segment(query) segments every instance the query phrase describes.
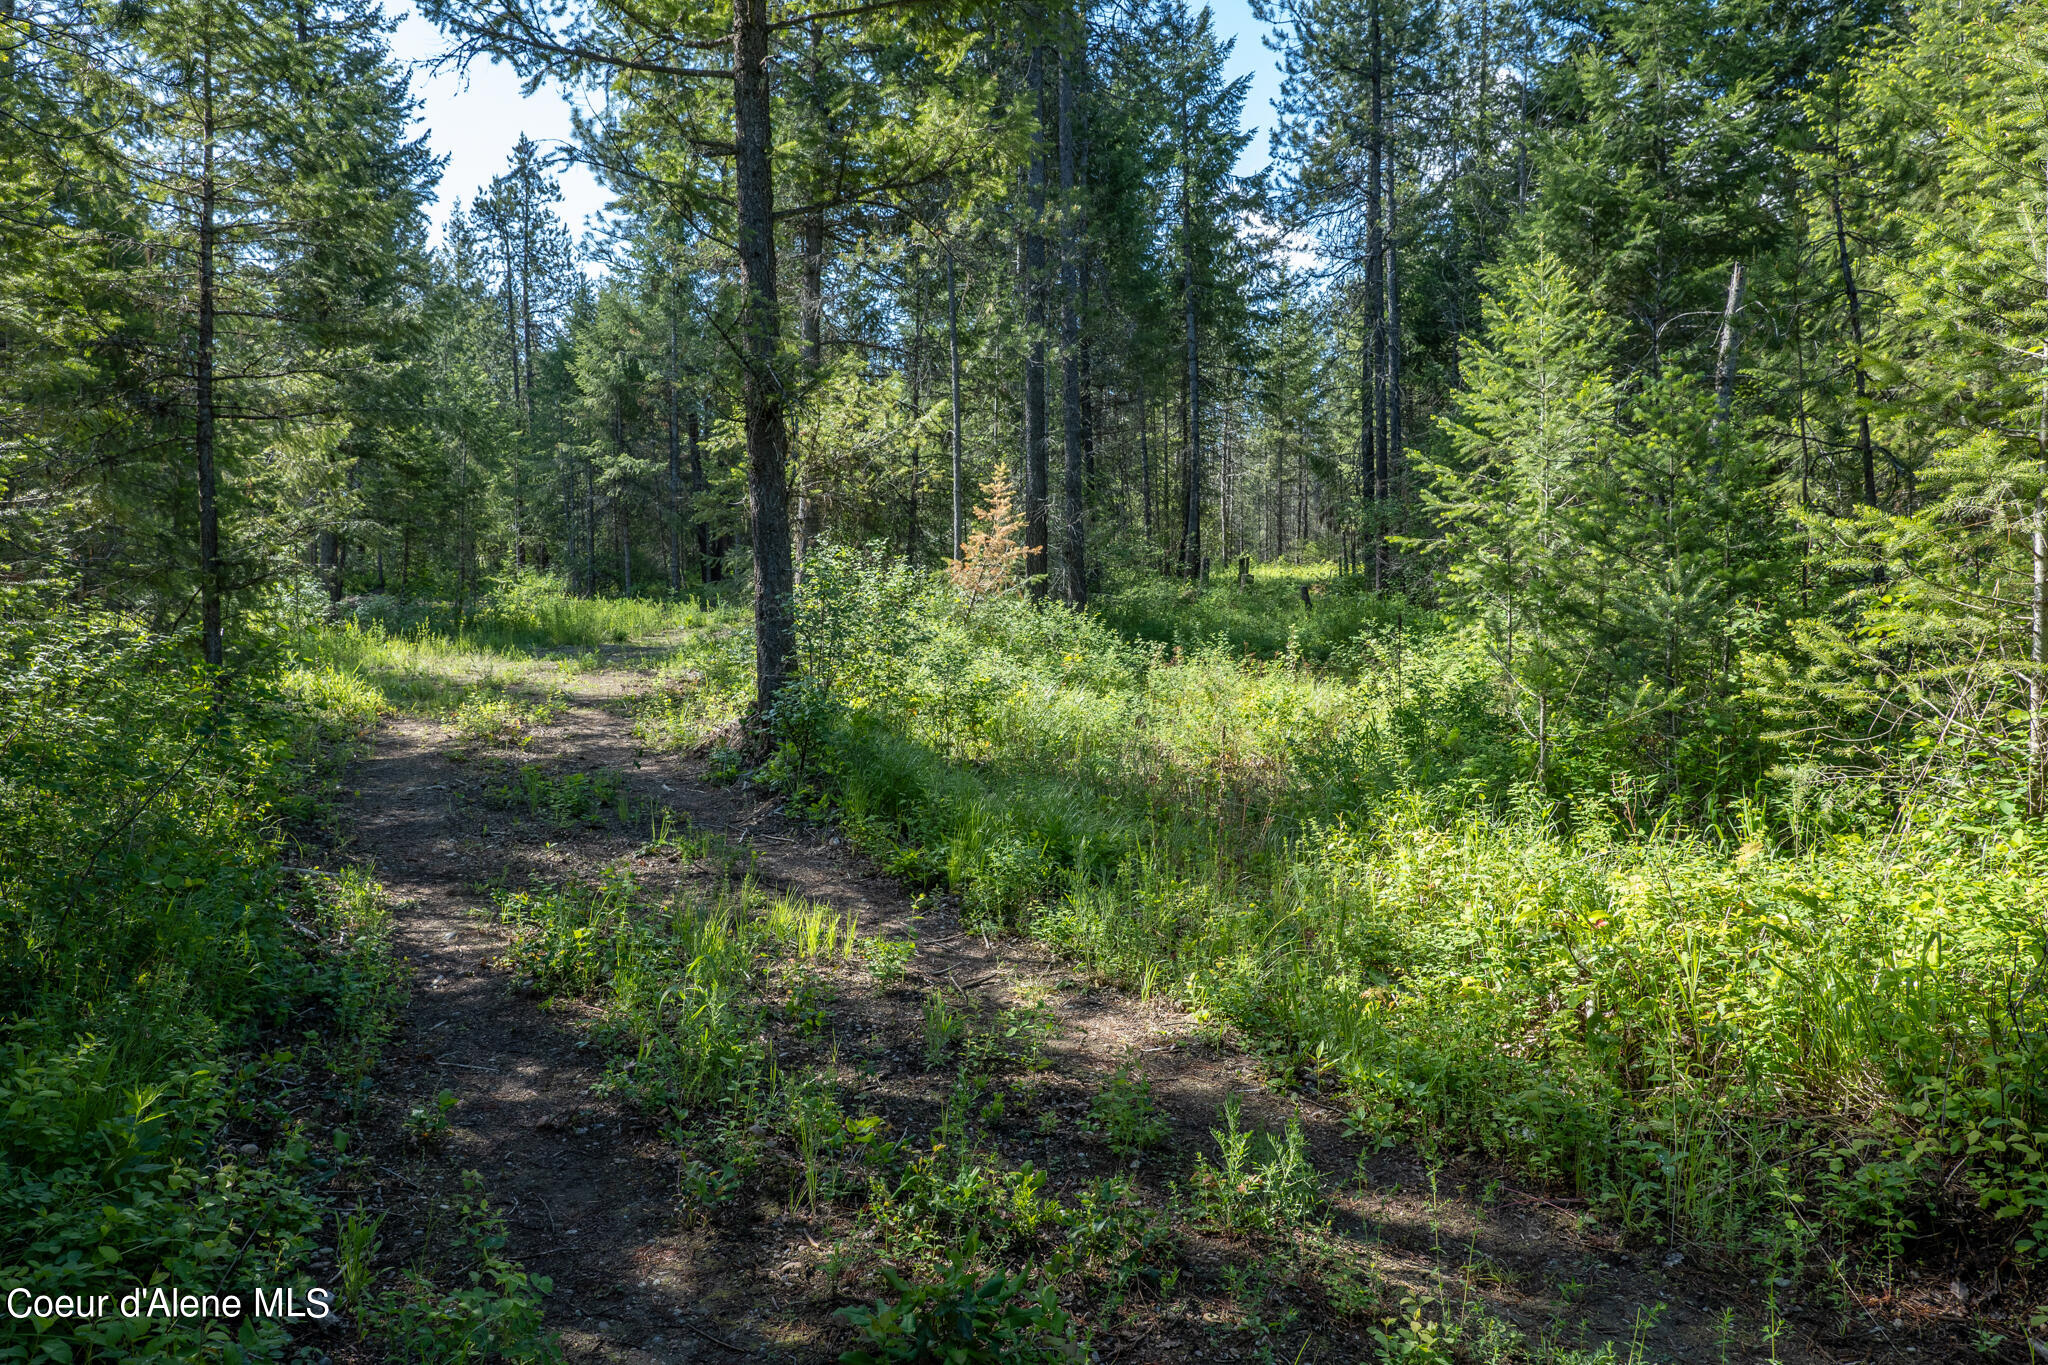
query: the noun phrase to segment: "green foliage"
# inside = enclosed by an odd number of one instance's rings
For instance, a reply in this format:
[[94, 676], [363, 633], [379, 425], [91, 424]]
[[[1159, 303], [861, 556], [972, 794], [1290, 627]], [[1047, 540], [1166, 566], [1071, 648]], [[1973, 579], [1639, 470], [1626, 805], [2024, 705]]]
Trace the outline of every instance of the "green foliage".
[[520, 764], [507, 767], [503, 780], [485, 788], [485, 799], [499, 806], [525, 810], [530, 816], [553, 824], [600, 823], [611, 815], [622, 821], [630, 818], [629, 799], [618, 774], [610, 771], [552, 773], [540, 764]]
[[416, 1271], [404, 1274], [395, 1288], [366, 1296], [365, 1335], [399, 1358], [427, 1365], [495, 1359], [521, 1363], [557, 1362], [562, 1357], [554, 1338], [543, 1330], [541, 1298], [553, 1290], [547, 1277], [531, 1275], [503, 1253], [507, 1242], [504, 1216], [483, 1193], [481, 1180], [474, 1171], [463, 1173], [465, 1191], [455, 1212], [464, 1240], [466, 1286], [444, 1291]]
[[1102, 1134], [1105, 1143], [1118, 1157], [1131, 1158], [1163, 1145], [1170, 1135], [1170, 1128], [1159, 1115], [1153, 1102], [1149, 1080], [1127, 1063], [1118, 1068], [1105, 1088], [1090, 1104], [1090, 1126]]
[[[177, 667], [178, 645], [106, 616], [60, 614], [8, 620], [0, 751], [0, 937], [6, 941], [6, 1042], [0, 1063], [0, 1277], [54, 1293], [118, 1295], [136, 1284], [168, 1283], [244, 1295], [257, 1285], [311, 1288], [307, 1262], [329, 1217], [317, 1192], [345, 1158], [345, 1131], [328, 1144], [312, 1139], [303, 1116], [312, 1096], [329, 1098], [344, 1118], [359, 1110], [401, 997], [404, 968], [391, 951], [389, 913], [377, 884], [355, 870], [329, 875], [280, 867], [290, 821], [318, 814], [302, 786], [355, 740], [378, 707], [375, 695], [339, 674], [293, 666], [274, 675], [244, 674], [225, 698], [200, 674]], [[0, 1359], [156, 1359], [241, 1352], [246, 1359], [283, 1358], [290, 1348], [282, 1325], [123, 1319], [91, 1323], [7, 1323]], [[343, 1291], [366, 1301], [376, 1228], [359, 1219], [341, 1236]], [[429, 1296], [415, 1324], [428, 1333], [455, 1308]], [[378, 1300], [359, 1315], [374, 1330], [390, 1304]], [[419, 1136], [446, 1125], [440, 1104]]]
[[1085, 1341], [1075, 1336], [1070, 1317], [1059, 1305], [1050, 1285], [1029, 1293], [1029, 1278], [1025, 1273], [984, 1275], [970, 1267], [979, 1247], [971, 1236], [936, 1284], [911, 1284], [886, 1266], [882, 1272], [895, 1299], [869, 1308], [843, 1309], [841, 1315], [859, 1334], [860, 1346], [841, 1355], [842, 1365], [1010, 1365], [1042, 1365], [1088, 1359]]
[[[1805, 789], [1762, 787], [1692, 835], [1622, 785], [1565, 813], [1497, 777], [1516, 768], [1486, 654], [1458, 636], [1362, 636], [1353, 681], [1211, 652], [1171, 661], [1103, 635], [1088, 618], [986, 601], [957, 615], [940, 591], [916, 600], [927, 645], [902, 651], [898, 701], [865, 695], [860, 674], [825, 678], [844, 705], [818, 766], [845, 830], [878, 856], [941, 865], [966, 902], [986, 876], [1022, 925], [1094, 971], [1178, 997], [1208, 1021], [1235, 1025], [1285, 1073], [1339, 1088], [1368, 1139], [1449, 1138], [1579, 1189], [1647, 1236], [1675, 1225], [1782, 1261], [1810, 1254], [1785, 1228], [1793, 1208], [1838, 1234], [1913, 1237], [1961, 1221], [2033, 1236], [2026, 1144], [1957, 1146], [1961, 1169], [1943, 1193], [1909, 1105], [1946, 1103], [1923, 1088], [1950, 1075], [1997, 1132], [2033, 1124], [2042, 1099], [1996, 1000], [2034, 1001], [2042, 842], [2024, 822], [1983, 824], [1945, 805], [1920, 808], [1888, 839], [1866, 836], [1853, 818], [1817, 814]], [[1017, 849], [1036, 850], [1029, 881], [1016, 878]]]
[[766, 1071], [756, 994], [759, 955], [770, 942], [809, 944], [815, 955], [833, 951], [840, 938], [806, 926], [816, 920], [789, 908], [755, 917], [751, 899], [676, 900], [656, 911], [641, 903], [637, 885], [628, 873], [612, 872], [596, 885], [577, 882], [497, 895], [502, 916], [521, 931], [506, 955], [518, 979], [538, 993], [595, 996], [604, 1004], [603, 1038], [618, 1058], [604, 1085], [656, 1113], [686, 1112], [760, 1084]]
[[959, 1014], [948, 1006], [943, 991], [933, 989], [927, 993], [923, 1018], [925, 1053], [924, 1059], [927, 1069], [939, 1068], [966, 1034], [968, 1027]]
[[458, 1102], [454, 1092], [444, 1089], [437, 1094], [431, 1102], [411, 1107], [401, 1125], [401, 1129], [407, 1139], [419, 1147], [437, 1147], [446, 1140], [452, 1130], [451, 1116]]
[[1206, 1153], [1198, 1153], [1187, 1191], [1190, 1209], [1198, 1221], [1226, 1235], [1253, 1232], [1288, 1234], [1304, 1227], [1322, 1204], [1316, 1174], [1306, 1156], [1305, 1141], [1298, 1119], [1291, 1118], [1283, 1138], [1244, 1131], [1239, 1123], [1240, 1105], [1234, 1094], [1225, 1102], [1225, 1129], [1210, 1132], [1219, 1149], [1220, 1162], [1212, 1165]]

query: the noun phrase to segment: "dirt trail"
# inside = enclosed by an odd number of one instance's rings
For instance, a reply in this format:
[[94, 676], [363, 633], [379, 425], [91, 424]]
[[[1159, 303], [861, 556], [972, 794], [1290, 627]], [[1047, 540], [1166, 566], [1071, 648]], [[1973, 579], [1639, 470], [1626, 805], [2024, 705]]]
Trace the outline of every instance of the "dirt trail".
[[[1163, 1203], [1235, 1094], [1249, 1123], [1273, 1131], [1299, 1115], [1344, 1243], [1393, 1293], [1470, 1295], [1532, 1336], [1584, 1348], [1614, 1341], [1623, 1360], [1635, 1338], [1650, 1359], [1731, 1362], [1767, 1355], [1759, 1289], [1697, 1277], [1690, 1265], [1624, 1253], [1581, 1227], [1571, 1202], [1511, 1187], [1450, 1163], [1432, 1170], [1407, 1151], [1367, 1157], [1330, 1106], [1268, 1089], [1260, 1065], [1177, 1010], [1088, 983], [1031, 944], [964, 933], [950, 903], [921, 901], [758, 791], [707, 784], [696, 762], [647, 752], [635, 739], [629, 704], [646, 680], [618, 650], [613, 668], [563, 677], [564, 708], [514, 758], [560, 772], [616, 772], [640, 812], [661, 810], [752, 853], [756, 881], [856, 916], [863, 936], [915, 937], [919, 947], [902, 984], [886, 987], [850, 968], [837, 981], [823, 1038], [778, 1037], [779, 1055], [820, 1065], [832, 1057], [863, 1110], [883, 1114], [900, 1137], [926, 1139], [952, 1076], [924, 1068], [921, 1037], [924, 993], [933, 987], [1003, 1005], [1043, 1004], [1057, 1022], [1033, 1096], [1042, 1120], [994, 1132], [1004, 1156], [1046, 1169], [1054, 1192], [1120, 1169]], [[723, 872], [635, 856], [647, 844], [647, 820], [547, 828], [490, 804], [488, 755], [437, 724], [403, 719], [385, 725], [351, 777], [346, 856], [370, 860], [396, 906], [398, 945], [415, 972], [411, 1002], [377, 1079], [387, 1124], [446, 1089], [458, 1099], [446, 1147], [424, 1155], [392, 1139], [377, 1156], [389, 1264], [428, 1254], [465, 1169], [475, 1169], [508, 1219], [511, 1254], [554, 1282], [545, 1313], [571, 1359], [621, 1361], [834, 1360], [848, 1339], [832, 1314], [859, 1297], [821, 1269], [845, 1221], [769, 1204], [709, 1227], [680, 1209], [676, 1150], [650, 1121], [591, 1094], [604, 1066], [574, 1006], [547, 1009], [515, 991], [497, 959], [510, 940], [492, 912], [488, 888], [585, 877], [625, 860], [653, 896]], [[1263, 1337], [1234, 1322], [1222, 1274], [1251, 1255], [1242, 1244], [1187, 1233], [1178, 1301], [1121, 1315], [1122, 1335], [1097, 1335], [1098, 1359], [1122, 1362], [1295, 1358], [1330, 1362], [1375, 1359], [1367, 1324], [1305, 1294], [1292, 1332]], [[1117, 1066], [1141, 1067], [1175, 1135], [1167, 1150], [1126, 1167], [1074, 1127]], [[1838, 1315], [1784, 1302], [1776, 1359], [1885, 1360], [1896, 1349], [1874, 1336], [1847, 1348]]]

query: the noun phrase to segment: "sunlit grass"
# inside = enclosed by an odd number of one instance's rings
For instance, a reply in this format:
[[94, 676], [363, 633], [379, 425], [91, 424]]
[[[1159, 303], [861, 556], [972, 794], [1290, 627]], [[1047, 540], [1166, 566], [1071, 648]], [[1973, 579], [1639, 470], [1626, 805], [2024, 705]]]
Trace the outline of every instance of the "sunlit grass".
[[[830, 728], [810, 769], [859, 846], [898, 870], [951, 883], [971, 920], [1034, 934], [1103, 976], [1172, 995], [1203, 1018], [1232, 1021], [1288, 1074], [1338, 1088], [1363, 1133], [1470, 1147], [1572, 1187], [1631, 1228], [1670, 1228], [1792, 1259], [1843, 1233], [1898, 1238], [1933, 1205], [1958, 1168], [2034, 1240], [2048, 1227], [2048, 1183], [1971, 1133], [2020, 1132], [2048, 1141], [2048, 1100], [2031, 1042], [2048, 1022], [2039, 924], [2048, 921], [2048, 838], [2021, 824], [1994, 830], [1932, 805], [1892, 831], [1766, 814], [1766, 793], [1733, 794], [1699, 823], [1636, 817], [1627, 799], [1580, 798], [1569, 822], [1526, 784], [1527, 754], [1482, 648], [1428, 619], [1395, 631], [1401, 604], [1356, 602], [1357, 629], [1319, 669], [1297, 648], [1259, 659], [1226, 633], [1174, 648], [1122, 638], [1100, 618], [1012, 603], [963, 604], [884, 565], [820, 560], [807, 568], [810, 667], [832, 696]], [[1153, 583], [1116, 596], [1186, 620], [1255, 626], [1235, 586], [1188, 593]], [[1943, 1114], [1943, 1137], [1922, 1139], [1925, 1114]]]

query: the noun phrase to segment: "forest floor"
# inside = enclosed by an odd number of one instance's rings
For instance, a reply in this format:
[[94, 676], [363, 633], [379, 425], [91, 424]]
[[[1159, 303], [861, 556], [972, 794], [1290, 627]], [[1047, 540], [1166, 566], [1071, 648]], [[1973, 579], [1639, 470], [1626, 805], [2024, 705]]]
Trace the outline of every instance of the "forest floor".
[[[502, 923], [491, 892], [631, 871], [643, 899], [715, 894], [721, 881], [744, 875], [763, 892], [820, 904], [856, 921], [862, 939], [915, 941], [897, 973], [849, 958], [759, 980], [776, 1064], [829, 1074], [847, 1111], [875, 1115], [912, 1150], [930, 1143], [962, 1072], [928, 1047], [932, 993], [973, 1029], [998, 1019], [1034, 1021], [1030, 1058], [990, 1083], [976, 1141], [1012, 1167], [1032, 1162], [1057, 1197], [1120, 1173], [1170, 1229], [1175, 1274], [1114, 1304], [1069, 1302], [1101, 1362], [1354, 1361], [1387, 1358], [1371, 1334], [1411, 1296], [1427, 1318], [1393, 1326], [1397, 1352], [1416, 1362], [1482, 1359], [1749, 1361], [1927, 1360], [1949, 1352], [1923, 1304], [1922, 1331], [1826, 1302], [1825, 1287], [1762, 1285], [1745, 1270], [1703, 1270], [1685, 1256], [1617, 1244], [1574, 1200], [1457, 1159], [1364, 1142], [1321, 1097], [1283, 1089], [1231, 1036], [1173, 1007], [1082, 978], [1029, 941], [963, 931], [950, 898], [914, 894], [847, 850], [831, 829], [791, 818], [771, 792], [709, 780], [702, 760], [654, 751], [636, 737], [636, 703], [654, 687], [659, 642], [609, 648], [573, 667], [540, 666], [553, 704], [516, 749], [494, 748], [428, 719], [389, 719], [344, 782], [334, 860], [369, 863], [394, 904], [397, 948], [412, 970], [411, 1000], [384, 1054], [353, 1198], [382, 1215], [383, 1266], [423, 1265], [447, 1237], [470, 1170], [505, 1217], [510, 1255], [553, 1282], [543, 1312], [571, 1361], [831, 1361], [854, 1340], [837, 1311], [876, 1299], [892, 1249], [853, 1201], [793, 1198], [787, 1182], [750, 1185], [712, 1215], [680, 1197], [680, 1152], [657, 1119], [607, 1095], [600, 1006], [520, 992], [503, 959], [516, 932]], [[1213, 1132], [1234, 1095], [1246, 1126], [1277, 1134], [1297, 1118], [1325, 1201], [1312, 1228], [1227, 1237], [1181, 1215], [1197, 1152], [1220, 1160]], [[548, 821], [495, 797], [514, 762], [555, 774], [610, 774], [626, 798], [599, 818]], [[1113, 1154], [1083, 1121], [1120, 1070], [1146, 1079], [1170, 1139], [1132, 1161]], [[688, 861], [648, 838], [662, 814], [726, 851]], [[405, 1121], [447, 1091], [454, 1099], [445, 1136], [423, 1144]]]

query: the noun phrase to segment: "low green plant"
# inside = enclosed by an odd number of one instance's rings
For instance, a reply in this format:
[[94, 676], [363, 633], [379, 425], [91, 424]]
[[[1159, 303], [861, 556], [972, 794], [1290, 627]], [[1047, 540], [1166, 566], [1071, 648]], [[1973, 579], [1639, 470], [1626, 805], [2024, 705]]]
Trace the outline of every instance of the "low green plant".
[[379, 1234], [385, 1216], [366, 1217], [359, 1201], [354, 1211], [346, 1215], [336, 1214], [336, 1253], [340, 1282], [341, 1303], [352, 1313], [358, 1311], [375, 1272], [375, 1262], [383, 1246]]
[[1107, 1085], [1091, 1103], [1089, 1126], [1101, 1134], [1106, 1145], [1120, 1157], [1131, 1158], [1163, 1145], [1171, 1131], [1154, 1104], [1149, 1080], [1130, 1063], [1118, 1067]]
[[955, 1048], [968, 1036], [969, 1026], [961, 1013], [948, 1006], [943, 990], [933, 989], [927, 992], [923, 1015], [924, 1062], [927, 1069], [936, 1069], [944, 1065]]
[[860, 940], [857, 951], [877, 984], [885, 987], [897, 985], [903, 980], [910, 962], [918, 949], [914, 940], [878, 937], [869, 937]]
[[729, 1165], [714, 1167], [700, 1160], [692, 1159], [682, 1163], [679, 1169], [678, 1192], [697, 1210], [705, 1213], [733, 1202], [739, 1191], [741, 1181], [739, 1172]]
[[544, 1328], [541, 1299], [553, 1290], [549, 1278], [531, 1274], [503, 1253], [508, 1239], [502, 1214], [490, 1201], [476, 1172], [463, 1172], [465, 1190], [456, 1214], [465, 1259], [463, 1287], [446, 1290], [417, 1269], [404, 1273], [394, 1288], [366, 1296], [361, 1311], [363, 1334], [400, 1358], [426, 1362], [502, 1360], [523, 1365], [542, 1365], [562, 1359], [558, 1343]]
[[434, 1148], [444, 1143], [452, 1131], [451, 1116], [459, 1103], [454, 1091], [443, 1089], [429, 1102], [412, 1106], [402, 1121], [401, 1128], [406, 1139], [417, 1147]]
[[962, 1049], [963, 1065], [971, 1071], [986, 1074], [1010, 1068], [1039, 1072], [1048, 1065], [1044, 1047], [1057, 1026], [1056, 1017], [1043, 1003], [1002, 1009], [987, 1028], [969, 1031]]
[[531, 743], [533, 727], [551, 722], [561, 709], [559, 703], [526, 704], [503, 692], [479, 690], [464, 696], [449, 721], [458, 739], [465, 743], [500, 748], [525, 748]]
[[501, 780], [486, 787], [483, 795], [488, 802], [504, 808], [523, 809], [533, 818], [557, 825], [600, 823], [611, 816], [623, 821], [630, 819], [631, 803], [618, 774], [610, 771], [552, 773], [539, 764], [519, 764], [508, 767]]
[[1292, 1117], [1281, 1139], [1241, 1128], [1239, 1103], [1235, 1095], [1227, 1098], [1224, 1109], [1225, 1128], [1210, 1132], [1219, 1149], [1219, 1163], [1211, 1164], [1206, 1153], [1199, 1153], [1187, 1187], [1191, 1212], [1202, 1223], [1224, 1234], [1292, 1231], [1310, 1222], [1321, 1206], [1319, 1182], [1307, 1158], [1305, 1140], [1298, 1118]]
[[1367, 1329], [1383, 1365], [1453, 1365], [1456, 1332], [1442, 1320], [1430, 1318], [1422, 1301], [1412, 1295], [1405, 1295], [1401, 1301], [1400, 1315], [1383, 1318], [1379, 1325]]
[[980, 1245], [971, 1236], [935, 1283], [915, 1284], [886, 1267], [881, 1271], [894, 1300], [840, 1312], [857, 1334], [858, 1345], [840, 1356], [842, 1365], [1047, 1365], [1088, 1360], [1088, 1347], [1049, 1285], [1032, 1292], [1027, 1273], [984, 1273], [972, 1267]]

